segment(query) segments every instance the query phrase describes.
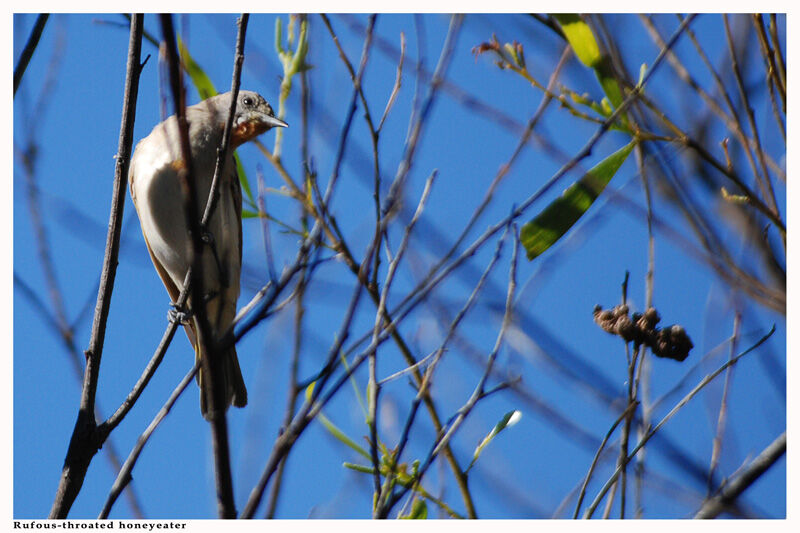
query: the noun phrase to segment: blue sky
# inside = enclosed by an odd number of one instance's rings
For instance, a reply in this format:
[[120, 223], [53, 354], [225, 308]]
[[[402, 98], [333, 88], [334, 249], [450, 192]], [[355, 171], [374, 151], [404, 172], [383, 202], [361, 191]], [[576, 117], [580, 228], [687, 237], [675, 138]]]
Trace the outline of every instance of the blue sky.
[[[489, 445], [470, 478], [481, 518], [548, 518], [581, 480], [602, 437], [619, 414], [620, 405], [597, 400], [598, 390], [622, 401], [626, 376], [623, 344], [592, 324], [591, 308], [618, 304], [624, 271], [630, 271], [629, 299], [636, 310], [644, 308], [648, 234], [645, 222], [615, 197], [645, 206], [641, 182], [631, 156], [600, 199], [565, 239], [534, 262], [520, 261], [516, 304], [527, 320], [501, 350], [498, 364], [584, 432], [569, 432], [511, 393], [499, 393], [480, 403], [452, 443], [461, 463], [467, 464], [475, 446], [505, 412], [519, 408], [523, 419]], [[128, 30], [100, 21], [124, 22], [119, 15], [53, 15], [14, 101], [14, 147], [23, 146], [32, 127], [39, 146], [36, 173], [42, 216], [67, 316], [74, 321], [78, 351], [87, 347], [102, 258], [118, 139]], [[475, 58], [470, 50], [496, 33], [499, 42], [521, 41], [531, 72], [545, 83], [557, 63], [563, 41], [524, 15], [468, 15], [461, 30], [446, 80], [493, 108], [494, 116], [477, 113], [447, 90], [439, 92], [409, 178], [405, 199], [413, 207], [430, 172], [438, 171], [415, 250], [397, 279], [400, 296], [442, 252], [429, 240], [431, 228], [452, 240], [463, 228], [494, 176], [515, 150], [521, 132], [505, 127], [499, 113], [524, 127], [543, 95], [516, 75], [496, 68], [488, 56]], [[687, 361], [652, 360], [651, 398], [677, 388], [653, 414], [657, 421], [697, 382], [727, 360], [735, 305], [742, 305], [740, 351], [777, 325], [775, 335], [733, 370], [727, 434], [719, 469], [728, 476], [785, 430], [786, 318], [737, 295], [668, 232], [657, 232], [654, 302], [666, 324], [682, 324], [696, 344]], [[79, 400], [80, 385], [64, 347], [17, 283], [14, 292], [14, 517], [43, 518], [50, 509]], [[133, 207], [127, 197], [120, 259], [102, 363], [98, 401], [106, 416], [120, 403], [152, 354], [166, 326], [168, 297], [148, 258]], [[211, 518], [215, 510], [210, 433], [199, 413], [196, 387], [192, 384], [150, 441], [134, 472], [134, 487], [147, 518]], [[228, 413], [236, 500], [241, 509], [279, 430], [284, 413], [293, 318], [283, 311], [246, 336], [237, 347], [251, 405]], [[408, 42], [403, 84], [381, 135], [381, 170], [386, 182], [393, 178], [402, 156], [417, 83], [412, 62], [421, 58], [429, 70], [435, 66], [448, 25], [448, 16], [379, 15], [364, 84], [371, 111], [380, 116], [394, 83], [397, 60], [381, 50], [399, 47], [401, 31]], [[370, 515], [371, 477], [342, 468], [342, 463], [361, 459], [314, 423], [299, 440], [288, 462], [278, 517], [362, 518]], [[320, 18], [312, 16], [309, 64], [313, 97], [308, 148], [323, 186], [331, 174], [337, 141], [352, 94], [352, 84]], [[333, 206], [339, 223], [361, 257], [372, 236], [371, 148], [367, 128], [358, 109]], [[316, 373], [339, 326], [354, 280], [341, 261], [326, 262], [309, 288], [301, 377]], [[654, 438], [646, 458], [654, 476], [644, 499], [648, 517], [689, 517], [705, 487], [670, 460], [665, 439]], [[236, 28], [234, 15], [193, 15], [175, 20], [193, 55], [219, 89], [229, 88]], [[536, 190], [563, 165], [554, 148], [527, 145], [468, 239], [468, 244]], [[111, 439], [123, 458], [192, 362], [191, 347], [180, 331], [147, 391]], [[697, 465], [708, 468], [723, 380], [718, 379], [665, 426], [664, 436]], [[50, 304], [32, 225], [25, 174], [15, 154], [13, 179], [14, 275]], [[275, 15], [251, 16], [241, 87], [257, 91], [277, 106], [281, 68], [273, 50]], [[464, 334], [486, 356], [498, 332], [510, 259], [508, 244], [476, 311], [467, 317]], [[467, 400], [483, 369], [454, 346], [443, 360], [436, 385], [446, 419]], [[562, 152], [575, 155], [597, 128], [552, 105], [536, 132]], [[152, 55], [141, 75], [134, 139], [138, 141], [160, 120], [157, 50], [145, 41], [142, 56]], [[785, 460], [781, 460], [744, 496], [746, 504], [769, 518], [786, 515]], [[116, 475], [102, 452], [95, 458], [70, 517], [95, 518]], [[260, 223], [244, 220], [244, 278], [240, 307], [267, 279]], [[651, 63], [659, 52], [635, 17], [609, 17], [613, 29], [623, 27], [629, 72]], [[402, 378], [386, 385], [380, 432], [389, 444], [396, 442], [406, 416], [410, 387]], [[682, 124], [703, 109], [673, 93], [674, 72], [663, 63], [646, 91]], [[360, 444], [367, 431], [353, 387], [345, 386], [324, 413]], [[404, 331], [421, 358], [436, 348], [444, 333], [434, 311], [416, 311]], [[288, 100], [283, 153], [288, 172], [300, 175], [301, 131], [298, 90]], [[355, 63], [362, 52], [364, 15], [330, 17], [346, 53]], [[703, 14], [692, 25], [712, 59], [726, 51], [720, 16]], [[451, 277], [435, 294], [450, 317], [461, 307], [477, 277]], [[572, 59], [559, 81], [598, 100], [602, 95], [593, 74]], [[268, 188], [280, 187], [279, 179], [253, 145], [238, 150], [252, 184], [261, 170]], [[785, 167], [782, 141], [767, 128], [773, 112], [763, 94], [755, 110], [769, 151]], [[696, 242], [679, 213], [657, 195], [655, 212], [674, 232]], [[293, 260], [299, 241], [271, 226], [278, 268]], [[612, 132], [604, 136], [583, 168], [588, 168], [628, 142], [624, 134]], [[269, 213], [281, 220], [296, 220], [297, 204], [274, 192], [266, 196]], [[56, 50], [60, 53], [53, 85], [33, 126], [29, 118]], [[428, 423], [415, 428], [406, 460], [424, 456], [434, 435]], [[704, 87], [712, 82], [685, 38], [676, 49]], [[445, 483], [445, 500], [463, 510], [453, 481], [435, 467], [427, 480], [433, 490]], [[14, 58], [18, 57], [35, 19], [32, 15], [14, 15]], [[573, 171], [519, 220], [525, 222], [578, 177]], [[387, 346], [380, 370], [384, 377], [404, 367], [396, 350]], [[730, 229], [721, 236], [735, 255], [747, 256], [748, 242]], [[481, 273], [491, 259], [496, 239], [470, 258], [470, 267]], [[355, 333], [369, 332], [375, 311], [365, 302], [357, 315]], [[709, 210], [718, 208], [702, 187], [685, 176], [689, 189]], [[110, 514], [117, 519], [133, 516], [124, 496]], [[593, 369], [590, 386], [570, 378], [562, 368], [584, 375], [587, 366]], [[607, 462], [590, 488], [590, 498], [613, 470]], [[786, 213], [785, 181], [775, 180], [781, 213]], [[664, 36], [678, 27], [675, 17], [657, 20]], [[753, 51], [751, 82], [759, 81], [760, 56]], [[147, 15], [145, 29], [160, 37], [157, 17]], [[692, 489], [681, 499], [670, 492], [671, 484]], [[363, 393], [367, 376], [364, 368], [355, 375]], [[402, 236], [402, 226], [390, 233], [394, 247]], [[727, 132], [714, 130], [708, 138], [721, 139]], [[678, 147], [667, 150], [679, 165]], [[272, 147], [274, 132], [260, 138]], [[781, 36], [785, 43], [785, 17], [781, 17]]]

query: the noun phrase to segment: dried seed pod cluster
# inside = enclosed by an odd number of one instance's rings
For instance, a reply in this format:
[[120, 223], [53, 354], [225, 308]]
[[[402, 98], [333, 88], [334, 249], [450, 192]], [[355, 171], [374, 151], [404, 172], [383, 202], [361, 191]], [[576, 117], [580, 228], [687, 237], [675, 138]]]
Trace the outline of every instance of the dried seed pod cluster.
[[628, 305], [622, 304], [604, 311], [599, 305], [595, 307], [593, 313], [594, 321], [605, 331], [611, 334], [620, 336], [627, 342], [633, 342], [637, 345], [644, 345], [650, 348], [656, 356], [681, 361], [685, 360], [694, 344], [684, 329], [679, 325], [673, 325], [663, 328], [657, 328], [660, 317], [655, 308], [649, 308], [643, 313], [634, 313], [630, 317]]

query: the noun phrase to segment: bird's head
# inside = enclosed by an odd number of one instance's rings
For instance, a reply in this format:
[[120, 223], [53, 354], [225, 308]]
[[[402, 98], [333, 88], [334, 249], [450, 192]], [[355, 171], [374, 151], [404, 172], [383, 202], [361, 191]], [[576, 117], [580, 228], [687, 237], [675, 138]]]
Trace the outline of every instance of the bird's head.
[[241, 90], [238, 94], [236, 112], [234, 116], [231, 142], [234, 148], [250, 140], [274, 127], [288, 127], [287, 123], [275, 117], [273, 109], [261, 95], [252, 91]]

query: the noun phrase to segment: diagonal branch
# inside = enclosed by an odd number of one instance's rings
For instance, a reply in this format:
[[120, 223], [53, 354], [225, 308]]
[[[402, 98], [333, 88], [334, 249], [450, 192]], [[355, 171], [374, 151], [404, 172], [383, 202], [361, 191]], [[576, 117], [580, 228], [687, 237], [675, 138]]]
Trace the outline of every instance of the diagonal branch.
[[132, 471], [145, 445], [156, 428], [162, 421], [173, 407], [177, 400], [194, 378], [198, 369], [197, 361], [193, 367], [182, 380], [159, 411], [143, 433], [138, 438], [136, 444], [123, 465], [118, 474], [111, 489], [104, 505], [97, 519], [107, 519], [110, 511], [121, 492], [132, 480]]
[[786, 432], [784, 432], [755, 458], [737, 477], [727, 483], [717, 495], [707, 501], [693, 518], [700, 519], [708, 519], [717, 517], [765, 472], [775, 464], [786, 453], [787, 439]]
[[27, 68], [29, 62], [38, 44], [50, 14], [39, 14], [26, 44], [14, 69], [13, 90], [14, 97]]

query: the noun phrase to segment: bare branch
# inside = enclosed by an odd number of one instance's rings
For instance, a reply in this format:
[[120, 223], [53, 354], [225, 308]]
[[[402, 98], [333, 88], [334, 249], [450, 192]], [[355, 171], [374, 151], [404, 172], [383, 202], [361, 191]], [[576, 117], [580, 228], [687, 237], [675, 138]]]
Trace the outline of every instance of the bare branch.
[[714, 518], [723, 512], [748, 488], [765, 472], [775, 464], [779, 459], [785, 455], [787, 442], [786, 432], [784, 432], [755, 458], [745, 470], [728, 482], [716, 496], [706, 502], [693, 518], [704, 519]]
[[38, 15], [35, 23], [28, 40], [20, 56], [14, 70], [13, 81], [13, 95], [15, 95], [23, 77], [32, 56], [37, 47], [47, 21], [50, 15], [45, 13]]
[[116, 271], [128, 171], [132, 144], [139, 76], [141, 69], [140, 59], [143, 15], [134, 15], [131, 23], [122, 122], [115, 171], [114, 187], [107, 240], [100, 286], [89, 348], [86, 352], [86, 369], [79, 413], [73, 433], [53, 506], [49, 518], [65, 518], [81, 487], [90, 462], [102, 443], [96, 440], [96, 422], [94, 418], [95, 399], [107, 319]]
[[98, 519], [107, 519], [110, 511], [122, 490], [132, 481], [132, 471], [147, 441], [172, 408], [177, 400], [189, 385], [197, 373], [199, 366], [196, 361], [195, 364], [174, 390], [164, 405], [159, 411], [143, 433], [139, 436], [135, 445], [119, 472], [111, 488]]
[[[735, 364], [743, 357], [754, 350], [770, 338], [775, 331], [774, 325], [770, 331], [749, 348], [728, 361], [715, 371], [709, 374], [694, 387], [682, 400], [677, 403], [669, 413], [662, 418], [660, 422], [645, 435], [633, 449], [629, 454], [626, 462], [629, 462], [660, 429], [701, 390], [727, 368]], [[584, 514], [583, 518], [591, 518], [592, 514], [607, 492], [616, 481], [622, 469], [622, 464], [615, 471], [606, 483], [600, 490], [590, 506]]]

